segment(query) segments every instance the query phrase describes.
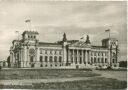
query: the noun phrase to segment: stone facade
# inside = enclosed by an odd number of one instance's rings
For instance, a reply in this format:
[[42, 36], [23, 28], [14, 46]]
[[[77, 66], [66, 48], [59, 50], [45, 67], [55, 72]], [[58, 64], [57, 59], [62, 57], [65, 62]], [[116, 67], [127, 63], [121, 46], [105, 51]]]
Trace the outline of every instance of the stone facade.
[[118, 65], [118, 42], [115, 38], [111, 38], [103, 39], [102, 42], [102, 46], [93, 46], [90, 41], [89, 38], [88, 34], [86, 40], [87, 41], [73, 40], [67, 40], [66, 35], [65, 33], [64, 33], [62, 41], [59, 41], [55, 43], [39, 42], [39, 41], [38, 37], [39, 33], [34, 31], [24, 31], [22, 35], [22, 39], [20, 40], [14, 40], [10, 49], [10, 57], [11, 67], [24, 68], [47, 68], [91, 68], [96, 66], [103, 67], [109, 67], [107, 66], [117, 67]]

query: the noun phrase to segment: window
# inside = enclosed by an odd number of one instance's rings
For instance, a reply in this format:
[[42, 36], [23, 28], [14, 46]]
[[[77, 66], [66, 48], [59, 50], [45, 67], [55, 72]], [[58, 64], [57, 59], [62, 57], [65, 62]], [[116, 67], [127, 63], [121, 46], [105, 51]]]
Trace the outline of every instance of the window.
[[100, 58], [98, 58], [98, 63], [100, 63]]
[[30, 62], [33, 62], [33, 58], [34, 60], [33, 56], [30, 56]]
[[52, 54], [52, 50], [51, 49], [50, 54]]
[[105, 63], [107, 63], [107, 58], [105, 58]]
[[47, 50], [45, 50], [45, 54], [47, 54]]
[[50, 60], [48, 61], [53, 62], [52, 58], [53, 60], [52, 56], [50, 56]]
[[104, 63], [104, 59], [103, 57], [101, 62]]
[[54, 62], [57, 62], [57, 56], [54, 56]]
[[96, 57], [94, 57], [94, 63], [96, 63]]
[[56, 50], [55, 53], [53, 54], [56, 54]]
[[91, 56], [91, 63], [93, 63], [93, 58]]
[[113, 58], [113, 64], [115, 60]]
[[94, 56], [96, 56], [96, 52], [95, 51]]
[[59, 51], [60, 56], [61, 55], [61, 51]]
[[104, 54], [105, 53], [102, 53], [102, 57]]
[[43, 67], [42, 63], [40, 66], [41, 67]]
[[105, 53], [105, 56], [107, 56], [107, 53]]
[[36, 65], [32, 64], [31, 63], [31, 67], [34, 67]]
[[92, 57], [93, 55], [93, 53], [91, 52]]
[[59, 62], [62, 62], [62, 58], [63, 57], [59, 56]]
[[45, 56], [45, 62], [47, 62], [47, 56]]
[[42, 50], [40, 48], [40, 54], [42, 54]]
[[43, 56], [40, 56], [40, 62], [42, 62]]

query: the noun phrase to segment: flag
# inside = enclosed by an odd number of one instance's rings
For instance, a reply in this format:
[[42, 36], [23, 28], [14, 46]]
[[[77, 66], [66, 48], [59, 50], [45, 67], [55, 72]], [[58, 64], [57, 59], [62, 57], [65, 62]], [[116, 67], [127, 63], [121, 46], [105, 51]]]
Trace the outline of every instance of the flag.
[[25, 22], [28, 23], [26, 22], [30, 22], [30, 19], [27, 19]]
[[107, 29], [106, 31], [105, 29], [105, 32], [109, 32], [110, 30], [111, 29]]

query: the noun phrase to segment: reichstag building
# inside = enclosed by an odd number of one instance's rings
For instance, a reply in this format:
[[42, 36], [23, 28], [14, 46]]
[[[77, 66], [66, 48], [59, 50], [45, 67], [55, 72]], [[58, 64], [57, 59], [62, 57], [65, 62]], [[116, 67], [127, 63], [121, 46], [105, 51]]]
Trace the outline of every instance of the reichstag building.
[[69, 40], [66, 38], [66, 34], [64, 32], [62, 40], [54, 43], [46, 42], [40, 42], [38, 38], [39, 33], [36, 31], [24, 31], [22, 34], [22, 39], [18, 40], [14, 40], [12, 41], [12, 45], [10, 48], [10, 57], [11, 67], [24, 68], [65, 68], [91, 68], [96, 66], [101, 67], [106, 67], [110, 66], [114, 67], [118, 67], [118, 50], [117, 52], [118, 44], [118, 40], [115, 38], [106, 38], [102, 40], [101, 41], [102, 45], [100, 46], [96, 46], [92, 45], [88, 35], [87, 36], [85, 41], [77, 40]]

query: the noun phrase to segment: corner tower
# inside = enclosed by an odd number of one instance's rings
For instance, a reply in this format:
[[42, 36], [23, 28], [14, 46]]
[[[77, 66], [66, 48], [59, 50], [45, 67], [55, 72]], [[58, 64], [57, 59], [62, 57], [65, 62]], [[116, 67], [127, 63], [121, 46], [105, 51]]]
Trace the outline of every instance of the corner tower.
[[109, 64], [112, 68], [114, 65], [114, 67], [118, 66], [118, 55], [119, 51], [118, 46], [118, 40], [115, 38], [106, 38], [108, 39], [103, 39], [102, 42], [102, 46], [106, 48], [108, 48], [109, 52], [109, 56], [108, 54], [109, 58]]
[[24, 66], [27, 67], [35, 67], [35, 62], [38, 58], [37, 59], [38, 54], [37, 53], [38, 47], [38, 43], [39, 39], [38, 41], [38, 35], [39, 35], [37, 31], [24, 31], [22, 35], [23, 48], [24, 54], [24, 60], [23, 58], [24, 62], [29, 62]]

